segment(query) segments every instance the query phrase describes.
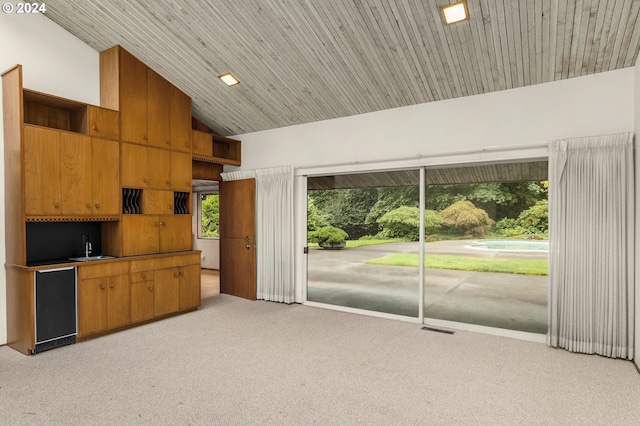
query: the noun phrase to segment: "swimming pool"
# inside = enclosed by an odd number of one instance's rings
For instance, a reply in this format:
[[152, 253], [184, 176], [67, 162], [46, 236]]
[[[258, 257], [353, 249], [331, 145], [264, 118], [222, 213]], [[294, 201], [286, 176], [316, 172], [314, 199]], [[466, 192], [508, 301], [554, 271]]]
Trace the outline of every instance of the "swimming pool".
[[493, 241], [479, 241], [469, 246], [470, 248], [486, 250], [497, 250], [520, 251], [548, 251], [549, 247], [548, 241], [526, 240], [495, 240]]

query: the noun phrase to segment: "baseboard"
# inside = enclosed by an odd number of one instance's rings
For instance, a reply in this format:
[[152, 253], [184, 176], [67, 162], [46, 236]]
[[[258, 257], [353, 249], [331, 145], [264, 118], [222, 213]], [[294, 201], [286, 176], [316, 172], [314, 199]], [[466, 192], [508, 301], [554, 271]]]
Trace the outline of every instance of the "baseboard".
[[640, 373], [640, 368], [637, 363], [636, 360], [632, 360], [633, 365], [635, 366], [636, 370], [638, 373], [639, 375]]

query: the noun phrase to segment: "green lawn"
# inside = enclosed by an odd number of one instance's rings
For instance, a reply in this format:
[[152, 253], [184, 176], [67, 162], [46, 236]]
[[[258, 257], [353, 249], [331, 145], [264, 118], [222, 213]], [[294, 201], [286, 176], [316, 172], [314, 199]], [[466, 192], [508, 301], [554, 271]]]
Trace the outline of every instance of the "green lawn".
[[[496, 272], [520, 274], [533, 275], [548, 275], [548, 260], [524, 259], [484, 258], [444, 255], [427, 255], [425, 258], [425, 268], [464, 270], [482, 272]], [[373, 264], [399, 266], [419, 266], [419, 254], [395, 253], [379, 258], [369, 260], [364, 263]]]

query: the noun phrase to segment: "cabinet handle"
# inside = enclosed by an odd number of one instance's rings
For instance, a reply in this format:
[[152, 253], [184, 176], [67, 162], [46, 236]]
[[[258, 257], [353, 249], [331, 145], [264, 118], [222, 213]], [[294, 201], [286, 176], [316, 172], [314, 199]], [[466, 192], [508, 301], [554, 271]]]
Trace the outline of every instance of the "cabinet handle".
[[90, 203], [86, 203], [86, 207], [87, 209], [91, 209], [91, 207], [92, 207]]
[[92, 128], [92, 130], [97, 131], [99, 130], [97, 126], [95, 125], [93, 125]]
[[154, 226], [158, 227], [159, 225], [159, 223], [158, 222], [154, 222]]
[[142, 139], [146, 141], [148, 139], [147, 136], [148, 135], [142, 135]]
[[112, 282], [110, 285], [109, 283], [109, 288], [113, 288], [112, 289], [114, 288], [114, 284]]
[[173, 276], [176, 278], [180, 277], [179, 276], [179, 272], [174, 272]]
[[142, 273], [141, 274], [142, 279], [146, 279], [146, 273], [144, 272]]
[[166, 223], [163, 221], [161, 221], [160, 224], [162, 226], [166, 226]]
[[58, 202], [54, 202], [53, 204], [54, 208], [58, 209], [60, 207], [60, 203]]
[[165, 144], [170, 145], [170, 140], [166, 140], [165, 143]]
[[179, 274], [180, 277], [183, 277], [184, 275], [183, 271], [180, 271]]
[[170, 186], [171, 185], [171, 181], [170, 180], [166, 180], [165, 182], [167, 186]]
[[100, 209], [100, 203], [95, 203], [95, 207], [96, 209]]
[[152, 285], [150, 285], [149, 287], [148, 285], [148, 290], [151, 291], [155, 290], [154, 289]]
[[144, 177], [146, 178], [144, 178], [141, 180], [145, 183], [148, 183], [148, 178]]
[[102, 291], [103, 290], [105, 289], [105, 285], [104, 283], [100, 283], [99, 287]]

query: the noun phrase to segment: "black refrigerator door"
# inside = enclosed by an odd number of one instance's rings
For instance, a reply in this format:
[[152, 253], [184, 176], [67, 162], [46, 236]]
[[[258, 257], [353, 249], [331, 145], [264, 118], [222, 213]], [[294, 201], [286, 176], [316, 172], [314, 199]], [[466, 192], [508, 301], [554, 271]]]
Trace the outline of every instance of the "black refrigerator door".
[[36, 271], [35, 286], [36, 322], [36, 344], [76, 334], [77, 327], [76, 314], [76, 267], [59, 269]]

